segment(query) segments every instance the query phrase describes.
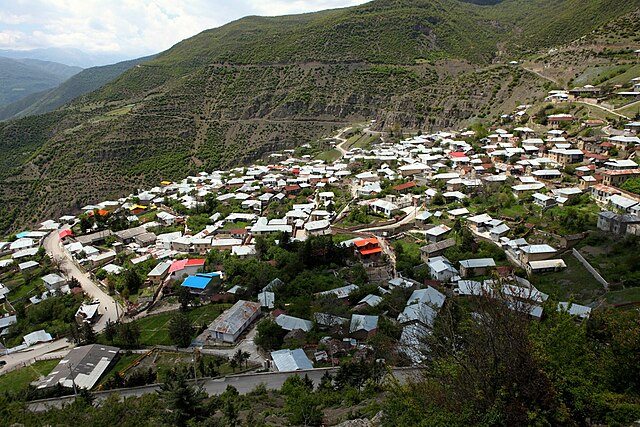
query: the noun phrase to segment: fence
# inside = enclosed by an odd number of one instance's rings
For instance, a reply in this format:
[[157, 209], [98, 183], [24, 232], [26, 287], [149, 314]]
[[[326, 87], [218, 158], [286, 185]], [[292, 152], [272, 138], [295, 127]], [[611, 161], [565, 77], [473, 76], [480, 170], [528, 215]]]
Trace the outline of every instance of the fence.
[[572, 253], [584, 266], [595, 279], [604, 286], [605, 290], [609, 290], [609, 284], [591, 264], [581, 255], [577, 249], [573, 248]]

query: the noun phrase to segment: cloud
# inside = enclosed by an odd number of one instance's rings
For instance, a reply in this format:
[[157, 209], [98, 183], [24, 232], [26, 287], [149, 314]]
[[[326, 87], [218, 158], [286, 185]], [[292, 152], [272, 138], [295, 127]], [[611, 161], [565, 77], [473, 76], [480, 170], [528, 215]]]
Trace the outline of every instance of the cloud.
[[365, 0], [180, 0], [15, 0], [3, 5], [0, 15], [0, 49], [24, 49], [50, 47], [74, 48], [93, 53], [117, 53], [129, 56], [140, 56], [165, 50], [180, 41], [206, 29], [213, 28], [247, 15], [267, 15], [271, 16], [314, 11], [364, 3]]

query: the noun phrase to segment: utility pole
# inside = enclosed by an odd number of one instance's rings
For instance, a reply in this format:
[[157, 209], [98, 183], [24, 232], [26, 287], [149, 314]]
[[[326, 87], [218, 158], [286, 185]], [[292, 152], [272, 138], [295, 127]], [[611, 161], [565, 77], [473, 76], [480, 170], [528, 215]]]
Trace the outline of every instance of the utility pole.
[[195, 386], [198, 387], [197, 370], [198, 350], [194, 346], [193, 350], [192, 361], [194, 365], [193, 367], [194, 369], [194, 374]]
[[74, 394], [75, 397], [77, 397], [77, 390], [74, 377], [73, 376], [73, 368], [71, 364], [69, 364], [68, 367], [70, 374], [71, 377]]

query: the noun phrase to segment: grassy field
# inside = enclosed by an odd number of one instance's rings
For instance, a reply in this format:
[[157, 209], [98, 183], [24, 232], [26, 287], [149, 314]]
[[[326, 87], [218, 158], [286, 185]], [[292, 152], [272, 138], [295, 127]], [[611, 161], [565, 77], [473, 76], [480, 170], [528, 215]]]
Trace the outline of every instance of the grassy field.
[[573, 298], [576, 302], [584, 304], [592, 302], [604, 293], [603, 286], [593, 278], [593, 277], [579, 261], [569, 253], [562, 257], [568, 267], [560, 272], [538, 274], [532, 279], [532, 283], [541, 291], [557, 298], [565, 301]]
[[15, 370], [0, 376], [0, 394], [7, 392], [15, 392], [27, 388], [32, 381], [36, 380], [42, 376], [48, 375], [58, 363], [60, 359], [54, 359], [52, 360], [38, 361], [29, 366]]
[[327, 151], [323, 152], [316, 156], [315, 160], [322, 160], [326, 162], [327, 163], [332, 163], [339, 159], [341, 157], [341, 153], [338, 149], [334, 149]]
[[[169, 323], [177, 311], [172, 311], [154, 315], [148, 316], [136, 321], [140, 328], [141, 333], [140, 344], [144, 346], [165, 345], [172, 345], [168, 332]], [[194, 325], [208, 324], [220, 315], [220, 313], [230, 307], [230, 304], [208, 304], [192, 309], [187, 313]]]
[[629, 288], [617, 291], [608, 292], [606, 295], [606, 299], [608, 303], [613, 304], [619, 304], [633, 302], [640, 302], [640, 288]]

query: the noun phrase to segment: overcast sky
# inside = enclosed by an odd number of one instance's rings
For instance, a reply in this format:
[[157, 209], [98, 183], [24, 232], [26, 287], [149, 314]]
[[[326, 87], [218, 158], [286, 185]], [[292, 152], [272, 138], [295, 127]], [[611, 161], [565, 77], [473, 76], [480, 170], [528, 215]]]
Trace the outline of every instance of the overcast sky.
[[0, 0], [0, 49], [75, 48], [88, 52], [116, 54], [128, 57], [137, 57], [165, 50], [180, 41], [207, 29], [217, 27], [247, 15], [267, 15], [272, 16], [307, 12], [366, 3], [367, 0]]

